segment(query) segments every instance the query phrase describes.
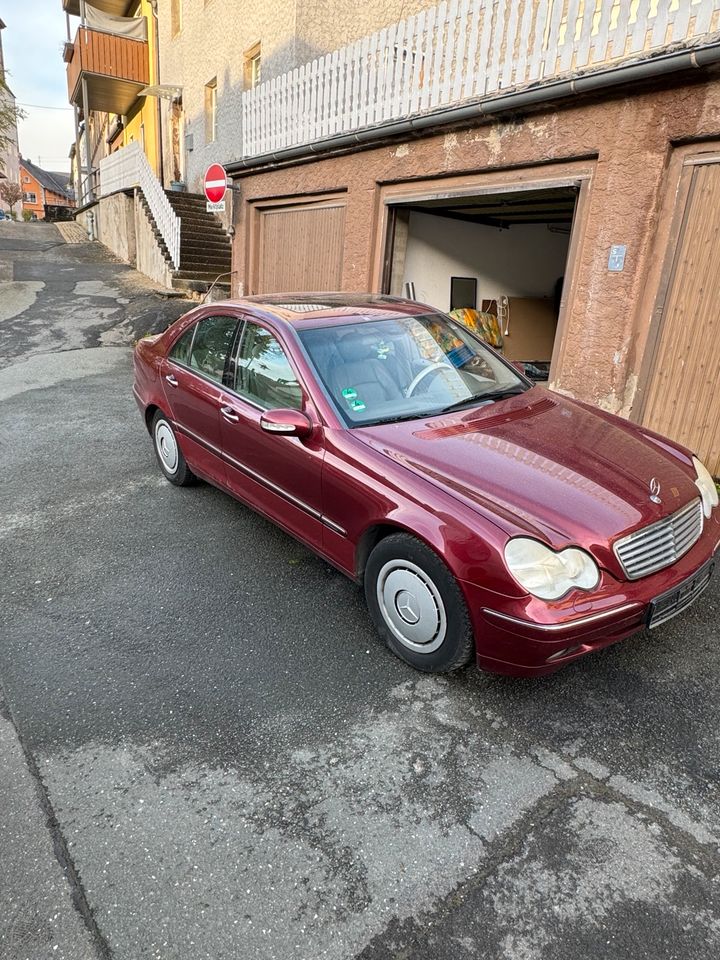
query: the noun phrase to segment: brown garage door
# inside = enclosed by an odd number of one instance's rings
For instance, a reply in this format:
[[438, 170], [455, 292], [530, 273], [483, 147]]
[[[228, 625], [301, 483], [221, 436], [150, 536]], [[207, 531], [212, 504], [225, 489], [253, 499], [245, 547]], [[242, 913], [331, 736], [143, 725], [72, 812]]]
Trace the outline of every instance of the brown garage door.
[[682, 443], [698, 454], [715, 476], [720, 475], [720, 162], [695, 165], [688, 171], [691, 181], [664, 304], [659, 334], [648, 382], [642, 420], [644, 424]]
[[344, 203], [325, 203], [265, 208], [258, 211], [257, 257], [255, 267], [253, 288], [260, 293], [340, 290], [342, 277], [345, 208]]

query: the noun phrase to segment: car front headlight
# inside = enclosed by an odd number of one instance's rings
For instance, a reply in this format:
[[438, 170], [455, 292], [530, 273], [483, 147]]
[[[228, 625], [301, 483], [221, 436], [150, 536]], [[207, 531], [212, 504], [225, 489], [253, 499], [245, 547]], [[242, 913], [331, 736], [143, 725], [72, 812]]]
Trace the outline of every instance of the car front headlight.
[[600, 578], [599, 568], [592, 558], [582, 550], [572, 547], [556, 552], [540, 542], [530, 538], [518, 537], [507, 542], [504, 553], [506, 565], [513, 576], [523, 588], [536, 597], [547, 600], [558, 599], [574, 588], [585, 590], [592, 590], [598, 585]]
[[695, 483], [699, 490], [702, 498], [703, 507], [703, 511], [706, 518], [710, 517], [713, 508], [717, 506], [719, 501], [717, 488], [714, 480], [710, 473], [701, 461], [693, 456], [693, 462], [697, 475]]

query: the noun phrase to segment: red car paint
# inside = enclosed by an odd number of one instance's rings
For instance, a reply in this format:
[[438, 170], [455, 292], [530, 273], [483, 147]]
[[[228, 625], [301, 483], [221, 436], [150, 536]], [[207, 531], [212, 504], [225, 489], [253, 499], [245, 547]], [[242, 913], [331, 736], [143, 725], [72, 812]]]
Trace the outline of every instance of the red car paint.
[[[713, 557], [720, 540], [719, 510], [715, 509], [694, 546], [671, 567], [632, 582], [626, 579], [611, 546], [614, 540], [671, 514], [698, 495], [690, 452], [641, 427], [539, 387], [483, 407], [409, 421], [348, 429], [339, 419], [319, 383], [295, 332], [304, 328], [388, 316], [426, 314], [433, 309], [412, 302], [373, 299], [298, 315], [257, 298], [196, 308], [160, 335], [140, 341], [135, 352], [135, 396], [147, 424], [158, 407], [173, 420], [182, 452], [193, 472], [263, 513], [352, 578], [360, 580], [367, 555], [383, 528], [409, 531], [434, 549], [444, 560], [463, 590], [475, 631], [477, 664], [485, 669], [518, 676], [550, 673], [573, 659], [631, 635], [643, 627], [650, 601], [688, 579]], [[260, 426], [262, 412], [228, 389], [166, 359], [169, 349], [191, 323], [220, 314], [249, 318], [272, 331], [284, 347], [304, 391], [304, 410], [313, 426], [306, 437], [267, 434]], [[576, 544], [592, 554], [601, 569], [601, 582], [592, 592], [573, 590], [559, 601], [544, 601], [527, 594], [508, 572], [502, 554], [509, 537], [529, 535], [557, 549]], [[665, 494], [661, 504], [652, 503], [647, 492], [654, 476]], [[231, 424], [219, 412], [226, 405], [239, 419]], [[175, 377], [178, 387], [168, 387], [167, 375]]]

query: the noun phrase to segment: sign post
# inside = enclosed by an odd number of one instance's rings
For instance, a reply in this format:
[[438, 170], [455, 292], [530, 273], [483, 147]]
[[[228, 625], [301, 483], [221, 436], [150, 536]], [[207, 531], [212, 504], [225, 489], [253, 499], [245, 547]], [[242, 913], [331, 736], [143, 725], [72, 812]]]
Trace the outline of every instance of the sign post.
[[227, 188], [227, 178], [225, 170], [220, 164], [214, 163], [209, 166], [205, 173], [203, 186], [207, 202], [206, 207], [208, 212], [218, 213], [225, 211], [225, 195]]

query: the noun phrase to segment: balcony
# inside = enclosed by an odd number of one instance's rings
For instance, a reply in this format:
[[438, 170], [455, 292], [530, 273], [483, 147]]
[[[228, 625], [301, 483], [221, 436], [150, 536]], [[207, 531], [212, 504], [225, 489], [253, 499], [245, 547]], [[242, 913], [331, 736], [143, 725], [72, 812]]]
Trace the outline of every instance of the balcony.
[[444, 1], [242, 94], [242, 158], [255, 158], [352, 135], [357, 143], [371, 138], [378, 129], [417, 119], [418, 125], [429, 126], [433, 115], [455, 106], [474, 105], [476, 113], [496, 113], [507, 94], [540, 87], [653, 56], [665, 52], [717, 44], [720, 25], [720, 0], [453, 0]]
[[149, 82], [149, 53], [147, 40], [135, 39], [82, 26], [78, 30], [73, 44], [66, 53], [69, 101], [83, 109], [82, 79], [87, 80], [88, 110], [125, 115], [130, 111], [140, 92]]

